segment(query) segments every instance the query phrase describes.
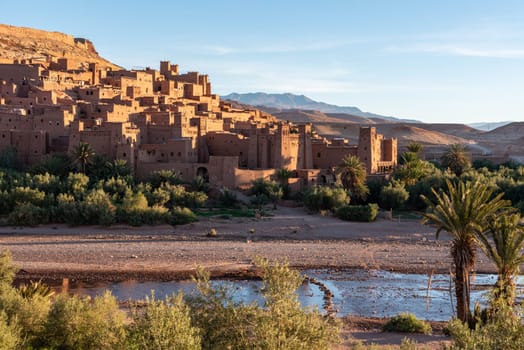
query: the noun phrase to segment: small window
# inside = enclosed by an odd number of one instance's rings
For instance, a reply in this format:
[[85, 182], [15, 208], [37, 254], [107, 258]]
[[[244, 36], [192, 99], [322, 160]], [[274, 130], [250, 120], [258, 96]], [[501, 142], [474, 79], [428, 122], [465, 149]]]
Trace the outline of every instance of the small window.
[[174, 156], [174, 152], [170, 152], [170, 156], [173, 157]]
[[178, 152], [178, 156], [181, 157], [181, 152]]
[[128, 156], [127, 155], [125, 152], [121, 155], [124, 157]]
[[36, 140], [37, 138], [38, 140], [38, 135], [34, 135]]
[[320, 158], [321, 157], [321, 153], [319, 151], [317, 154], [317, 158]]

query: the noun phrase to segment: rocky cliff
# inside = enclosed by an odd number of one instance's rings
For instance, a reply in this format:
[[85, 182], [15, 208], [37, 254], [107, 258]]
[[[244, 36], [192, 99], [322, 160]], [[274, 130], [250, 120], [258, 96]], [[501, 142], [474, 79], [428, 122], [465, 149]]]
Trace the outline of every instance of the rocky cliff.
[[77, 61], [79, 65], [84, 65], [88, 62], [96, 62], [102, 65], [114, 68], [118, 68], [118, 66], [99, 56], [92, 42], [84, 38], [76, 38], [70, 35], [57, 32], [52, 32], [41, 30], [0, 24], [0, 63], [10, 62], [14, 59], [40, 59], [45, 60], [47, 56], [56, 58], [65, 57]]

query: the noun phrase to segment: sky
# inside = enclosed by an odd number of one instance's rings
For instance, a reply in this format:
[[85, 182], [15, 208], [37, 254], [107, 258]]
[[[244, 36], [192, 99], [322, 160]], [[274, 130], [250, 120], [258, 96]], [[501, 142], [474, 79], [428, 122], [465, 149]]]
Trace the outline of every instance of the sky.
[[323, 0], [286, 0], [114, 1], [41, 1], [28, 0], [24, 1], [3, 1], [0, 5], [0, 23], [62, 32], [92, 40], [99, 54], [117, 64], [127, 68], [159, 67], [159, 61], [166, 60], [179, 64], [181, 71], [197, 71], [210, 75], [214, 92], [219, 94], [255, 92], [303, 94], [315, 100], [345, 106], [355, 106], [372, 113], [416, 119], [426, 122], [488, 122], [524, 119], [524, 1], [516, 0]]

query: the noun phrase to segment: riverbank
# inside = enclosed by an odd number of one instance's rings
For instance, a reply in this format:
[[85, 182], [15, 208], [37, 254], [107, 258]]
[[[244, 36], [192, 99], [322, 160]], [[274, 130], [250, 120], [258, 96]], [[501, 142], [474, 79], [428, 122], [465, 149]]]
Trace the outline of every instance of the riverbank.
[[[292, 267], [300, 269], [325, 268], [337, 269], [360, 268], [424, 274], [439, 273], [449, 273], [451, 262], [449, 254], [450, 244], [444, 233], [439, 240], [435, 240], [435, 228], [414, 220], [392, 221], [380, 219], [372, 223], [355, 223], [342, 221], [335, 218], [307, 214], [300, 208], [278, 208], [273, 217], [260, 219], [240, 218], [225, 219], [213, 218], [202, 218], [199, 222], [183, 226], [129, 227], [125, 226], [93, 227], [44, 226], [26, 228], [0, 227], [0, 249], [10, 249], [15, 262], [21, 270], [18, 277], [22, 279], [45, 279], [60, 280], [64, 277], [89, 281], [97, 280], [118, 281], [130, 279], [143, 280], [170, 280], [185, 279], [194, 273], [197, 265], [208, 269], [214, 277], [236, 277], [243, 278], [256, 276], [252, 263], [254, 257], [261, 256], [270, 259], [287, 259]], [[495, 273], [495, 268], [480, 252], [476, 271], [483, 273]], [[218, 237], [205, 237], [212, 227], [216, 230]]]

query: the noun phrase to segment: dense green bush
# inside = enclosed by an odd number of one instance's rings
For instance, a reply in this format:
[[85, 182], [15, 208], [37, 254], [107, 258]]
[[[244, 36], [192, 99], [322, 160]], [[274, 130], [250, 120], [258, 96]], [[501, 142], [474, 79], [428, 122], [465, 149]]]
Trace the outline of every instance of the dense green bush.
[[218, 200], [221, 206], [228, 208], [234, 208], [238, 205], [239, 201], [235, 192], [231, 190], [226, 187], [223, 187], [220, 191], [220, 196], [219, 194]]
[[173, 170], [161, 170], [152, 172], [148, 177], [147, 180], [151, 184], [153, 188], [157, 188], [161, 186], [161, 184], [166, 183], [173, 185], [182, 183], [182, 178], [180, 173]]
[[188, 208], [182, 207], [177, 207], [179, 206], [172, 208], [172, 224], [175, 225], [182, 225], [191, 223], [197, 221], [197, 217], [195, 213]]
[[381, 208], [389, 210], [389, 209], [393, 209], [397, 210], [403, 208], [409, 197], [409, 192], [405, 188], [404, 184], [400, 182], [394, 180], [386, 186], [382, 187], [380, 194], [380, 199], [379, 203]]
[[251, 204], [259, 206], [264, 205], [270, 202], [276, 203], [279, 199], [283, 198], [284, 194], [284, 190], [281, 184], [277, 182], [273, 181], [267, 180], [260, 178], [252, 181], [252, 186], [249, 191], [250, 195], [252, 195]]
[[25, 204], [27, 203], [37, 205], [37, 206], [42, 204], [45, 198], [45, 192], [35, 189], [28, 187], [16, 187], [11, 190], [10, 197], [10, 202], [15, 206], [21, 204]]
[[317, 212], [323, 210], [335, 210], [341, 206], [349, 204], [350, 199], [346, 191], [342, 188], [337, 187], [333, 188], [328, 187], [324, 186], [314, 186], [309, 188], [304, 192], [303, 201], [305, 206], [310, 210]]
[[370, 222], [375, 220], [378, 213], [378, 205], [371, 203], [372, 204], [354, 206], [350, 205], [346, 205], [339, 208], [336, 213], [337, 217], [343, 220], [349, 221], [353, 221]]
[[65, 181], [66, 188], [66, 192], [74, 196], [75, 200], [82, 200], [83, 196], [87, 191], [89, 182], [89, 177], [82, 173], [69, 173]]
[[502, 301], [495, 307], [498, 311], [492, 315], [486, 322], [477, 322], [473, 330], [467, 325], [456, 319], [450, 321], [446, 328], [454, 341], [449, 350], [491, 350], [495, 349], [514, 350], [521, 350], [524, 343], [524, 327], [520, 313], [512, 308]]
[[201, 349], [201, 341], [198, 328], [192, 326], [189, 308], [183, 300], [182, 294], [174, 295], [168, 298], [164, 301], [156, 299], [153, 293], [150, 297], [146, 298], [145, 307], [132, 307], [131, 312], [132, 322], [128, 329], [129, 333], [127, 341], [127, 349], [132, 350], [147, 350], [151, 349], [162, 350], [169, 350], [173, 349], [182, 350], [197, 350]]
[[19, 349], [22, 342], [20, 334], [20, 329], [14, 324], [9, 324], [6, 314], [2, 311], [0, 311], [0, 349], [7, 350], [15, 350]]
[[86, 195], [84, 200], [80, 204], [80, 212], [82, 216], [84, 224], [98, 224], [107, 226], [113, 224], [115, 221], [116, 208], [111, 201], [108, 195], [101, 189], [93, 189]]
[[49, 212], [46, 210], [34, 205], [30, 203], [23, 203], [15, 206], [15, 207], [7, 217], [7, 221], [9, 225], [34, 226], [40, 224], [45, 224], [49, 222]]
[[431, 334], [431, 327], [429, 323], [423, 321], [416, 318], [416, 316], [410, 313], [403, 313], [393, 317], [383, 326], [383, 330], [387, 332], [399, 332], [416, 333]]
[[125, 338], [124, 313], [118, 307], [116, 299], [107, 291], [104, 295], [96, 297], [93, 301], [88, 297], [83, 298], [75, 296], [60, 295], [53, 303], [46, 322], [44, 332], [46, 345], [52, 348], [78, 350], [119, 349], [125, 350]]

